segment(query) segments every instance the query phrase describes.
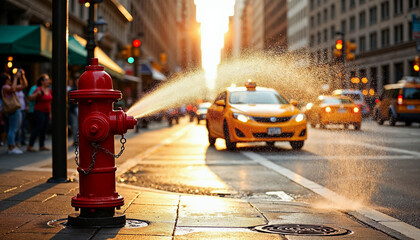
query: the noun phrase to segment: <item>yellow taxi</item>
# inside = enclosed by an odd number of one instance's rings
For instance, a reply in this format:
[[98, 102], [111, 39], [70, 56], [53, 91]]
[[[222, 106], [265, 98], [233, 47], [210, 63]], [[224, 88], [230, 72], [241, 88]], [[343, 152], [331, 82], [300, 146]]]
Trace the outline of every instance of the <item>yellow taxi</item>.
[[307, 137], [307, 124], [305, 115], [296, 107], [297, 102], [293, 100], [290, 102], [275, 90], [270, 88], [257, 87], [255, 82], [249, 81], [242, 87], [230, 87], [218, 94], [216, 98], [208, 110], [206, 118], [208, 134], [208, 139], [211, 146], [214, 145], [217, 138], [221, 138], [225, 139], [227, 150], [235, 150], [238, 142], [265, 142], [272, 147], [276, 141], [289, 141], [292, 148], [296, 150], [302, 148]]
[[331, 96], [321, 95], [312, 103], [307, 103], [305, 113], [311, 126], [315, 128], [318, 123], [321, 128], [325, 128], [326, 125], [331, 124], [343, 124], [346, 129], [348, 128], [350, 124], [353, 125], [355, 130], [361, 130], [361, 125], [362, 117], [360, 108], [349, 97], [343, 96]]
[[391, 126], [395, 126], [396, 122], [403, 121], [408, 127], [413, 122], [420, 122], [420, 79], [412, 77], [413, 78], [405, 77], [404, 79], [399, 81], [398, 83], [385, 85], [384, 90], [381, 95], [374, 109], [374, 113], [373, 117], [377, 122], [378, 124], [382, 125], [386, 119]]

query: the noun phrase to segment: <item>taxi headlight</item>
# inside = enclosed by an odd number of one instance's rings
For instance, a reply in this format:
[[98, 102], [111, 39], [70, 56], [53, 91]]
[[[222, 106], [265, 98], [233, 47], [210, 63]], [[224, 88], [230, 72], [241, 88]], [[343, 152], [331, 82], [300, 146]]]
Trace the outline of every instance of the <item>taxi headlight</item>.
[[245, 123], [246, 122], [251, 119], [250, 117], [243, 114], [237, 113], [233, 113], [233, 117], [238, 120]]
[[304, 120], [305, 119], [305, 115], [301, 113], [299, 114], [297, 114], [295, 118], [296, 123], [297, 122], [300, 122]]

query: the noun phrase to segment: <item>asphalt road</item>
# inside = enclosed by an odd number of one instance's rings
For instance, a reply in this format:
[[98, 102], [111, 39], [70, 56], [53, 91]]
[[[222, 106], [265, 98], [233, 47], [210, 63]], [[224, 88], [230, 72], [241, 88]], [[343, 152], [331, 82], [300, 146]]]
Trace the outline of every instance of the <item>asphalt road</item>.
[[[184, 118], [180, 124], [169, 127], [163, 122], [141, 132], [128, 140], [126, 157], [141, 155], [141, 161], [118, 178], [120, 182], [170, 191], [206, 195], [217, 195], [236, 198], [280, 198], [286, 201], [310, 202], [316, 204], [320, 207], [350, 209], [357, 208], [358, 204], [365, 205], [416, 227], [420, 229], [420, 144], [420, 128], [417, 123], [410, 126], [399, 125], [392, 127], [387, 124], [380, 126], [368, 119], [363, 122], [361, 131], [345, 130], [340, 127], [330, 127], [326, 129], [308, 128], [309, 137], [301, 151], [293, 151], [288, 143], [276, 143], [275, 147], [269, 147], [264, 144], [238, 144], [238, 151], [230, 152], [225, 149], [224, 140], [218, 139], [215, 147], [208, 147], [207, 132], [204, 124], [188, 123]], [[324, 199], [331, 193], [346, 197], [332, 204]]]

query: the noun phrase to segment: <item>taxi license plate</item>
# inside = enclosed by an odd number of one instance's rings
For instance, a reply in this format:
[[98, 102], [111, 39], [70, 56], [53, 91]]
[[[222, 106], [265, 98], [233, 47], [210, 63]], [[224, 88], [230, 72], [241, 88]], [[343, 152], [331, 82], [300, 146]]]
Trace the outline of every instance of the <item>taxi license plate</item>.
[[346, 113], [346, 109], [338, 109], [338, 112], [341, 113]]
[[268, 128], [267, 131], [267, 135], [271, 136], [272, 135], [276, 135], [281, 134], [281, 128]]
[[409, 110], [414, 110], [415, 108], [415, 106], [413, 105], [408, 105], [407, 108]]

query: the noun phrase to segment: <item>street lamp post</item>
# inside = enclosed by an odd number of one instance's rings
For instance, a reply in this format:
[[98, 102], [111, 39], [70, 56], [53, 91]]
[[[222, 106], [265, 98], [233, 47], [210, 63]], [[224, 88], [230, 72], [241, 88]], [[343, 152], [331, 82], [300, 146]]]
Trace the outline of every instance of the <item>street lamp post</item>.
[[[94, 51], [96, 46], [95, 35], [95, 24], [96, 26], [95, 19], [95, 14], [96, 4], [100, 3], [104, 0], [93, 0], [89, 1], [86, 2], [89, 2], [89, 14], [88, 18], [87, 35], [87, 42], [86, 46], [87, 54], [87, 65], [90, 65], [91, 62], [90, 62], [93, 57], [94, 59]], [[105, 24], [107, 23], [103, 23], [101, 24]]]

